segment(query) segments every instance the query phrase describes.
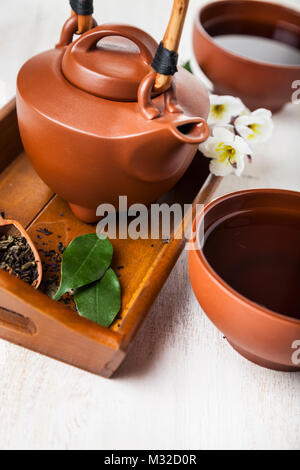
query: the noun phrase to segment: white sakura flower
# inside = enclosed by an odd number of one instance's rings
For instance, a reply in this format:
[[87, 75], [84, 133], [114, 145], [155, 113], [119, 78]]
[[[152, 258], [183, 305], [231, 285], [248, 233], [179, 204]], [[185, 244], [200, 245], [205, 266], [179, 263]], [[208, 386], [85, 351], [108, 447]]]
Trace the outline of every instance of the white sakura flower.
[[222, 127], [213, 127], [212, 136], [207, 139], [207, 141], [200, 145], [200, 151], [207, 157], [212, 159], [210, 166], [210, 171], [217, 176], [225, 176], [231, 173], [235, 173], [239, 177], [242, 173], [245, 166], [245, 156], [249, 156], [253, 153], [246, 141], [229, 130]]
[[210, 95], [210, 112], [208, 120], [208, 125], [221, 124], [226, 124], [230, 123], [232, 119], [240, 115], [245, 107], [241, 100], [237, 98], [230, 96], [226, 96]]
[[251, 113], [241, 115], [235, 120], [234, 124], [237, 131], [240, 136], [250, 143], [262, 143], [266, 141], [271, 137], [273, 130], [274, 125], [272, 119], [272, 114], [269, 110], [261, 108]]

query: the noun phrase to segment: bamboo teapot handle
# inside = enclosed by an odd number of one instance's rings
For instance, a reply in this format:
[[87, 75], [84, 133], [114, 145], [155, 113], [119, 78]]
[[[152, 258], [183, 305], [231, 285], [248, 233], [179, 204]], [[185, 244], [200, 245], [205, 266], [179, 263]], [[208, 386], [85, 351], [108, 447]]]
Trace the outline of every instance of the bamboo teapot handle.
[[[174, 0], [173, 7], [171, 15], [168, 26], [163, 39], [162, 44], [163, 48], [167, 50], [168, 53], [172, 53], [177, 58], [178, 51], [187, 12], [189, 4], [189, 0]], [[166, 75], [158, 72], [156, 78], [154, 87], [154, 91], [158, 92], [162, 92], [168, 89], [170, 85], [172, 79], [172, 75]]]
[[72, 15], [77, 15], [78, 19], [78, 29], [77, 34], [81, 34], [93, 28], [93, 14], [94, 10], [93, 5], [93, 0], [70, 0], [70, 5], [72, 9]]
[[[189, 0], [174, 0], [173, 7], [169, 23], [162, 42], [163, 48], [177, 56], [179, 46], [186, 15], [189, 4]], [[78, 15], [78, 29], [77, 33], [81, 34], [89, 30], [93, 27], [93, 0], [69, 0], [72, 10], [72, 15]], [[172, 79], [172, 75], [166, 75], [158, 72], [157, 75], [154, 87], [154, 91], [158, 92], [162, 92], [169, 88]]]

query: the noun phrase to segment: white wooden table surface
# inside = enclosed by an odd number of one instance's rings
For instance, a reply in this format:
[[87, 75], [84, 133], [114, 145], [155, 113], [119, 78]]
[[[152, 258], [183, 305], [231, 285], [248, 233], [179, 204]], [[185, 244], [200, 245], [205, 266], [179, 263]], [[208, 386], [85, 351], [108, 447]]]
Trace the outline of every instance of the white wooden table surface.
[[[180, 259], [152, 309], [130, 353], [113, 380], [106, 380], [0, 340], [0, 449], [7, 449], [262, 449], [300, 449], [300, 374], [279, 373], [263, 369], [248, 362], [231, 349], [223, 337], [205, 316], [195, 299], [189, 283], [185, 253]], [[22, 62], [38, 51], [52, 47], [57, 40], [61, 26], [69, 11], [67, 0], [12, 0], [0, 3], [0, 80], [4, 80], [7, 86], [7, 98], [13, 94], [16, 72]], [[230, 176], [225, 179], [219, 191], [219, 195], [239, 189], [259, 187], [276, 187], [300, 190], [300, 104], [288, 107], [275, 117], [275, 130], [273, 140], [259, 149], [252, 164], [241, 178]], [[147, 30], [159, 40], [162, 36], [173, 0], [95, 0], [97, 21], [131, 23]], [[189, 58], [192, 13], [201, 0], [193, 0], [191, 6], [182, 44], [182, 57]], [[290, 3], [300, 7], [300, 0], [291, 0]]]

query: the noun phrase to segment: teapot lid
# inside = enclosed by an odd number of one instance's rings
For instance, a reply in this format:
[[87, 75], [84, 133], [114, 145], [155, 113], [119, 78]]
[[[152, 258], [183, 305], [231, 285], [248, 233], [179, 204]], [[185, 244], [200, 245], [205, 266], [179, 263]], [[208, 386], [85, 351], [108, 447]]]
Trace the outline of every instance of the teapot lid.
[[62, 66], [62, 71], [66, 79], [75, 86], [91, 94], [104, 98], [117, 101], [136, 101], [140, 82], [149, 73], [158, 45], [154, 39], [142, 30], [131, 26], [123, 25], [102, 25], [91, 30], [82, 35], [78, 40], [68, 46], [63, 57]]

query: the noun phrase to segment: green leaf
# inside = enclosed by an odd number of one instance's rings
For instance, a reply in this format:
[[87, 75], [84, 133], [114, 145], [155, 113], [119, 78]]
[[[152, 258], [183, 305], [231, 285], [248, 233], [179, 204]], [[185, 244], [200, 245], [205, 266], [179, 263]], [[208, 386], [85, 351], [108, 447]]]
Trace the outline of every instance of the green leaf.
[[186, 62], [184, 66], [183, 66], [188, 72], [193, 73], [191, 67], [190, 61]]
[[110, 241], [106, 238], [100, 238], [95, 234], [87, 234], [76, 238], [71, 242], [63, 254], [61, 272], [61, 284], [53, 299], [58, 300], [68, 291], [82, 287], [95, 281], [100, 279], [109, 267], [111, 263], [113, 252], [113, 248]]
[[102, 279], [91, 285], [79, 290], [74, 297], [76, 305], [79, 315], [97, 323], [105, 327], [109, 327], [113, 322], [121, 307], [121, 290], [119, 281], [114, 271], [110, 268], [106, 272]]

